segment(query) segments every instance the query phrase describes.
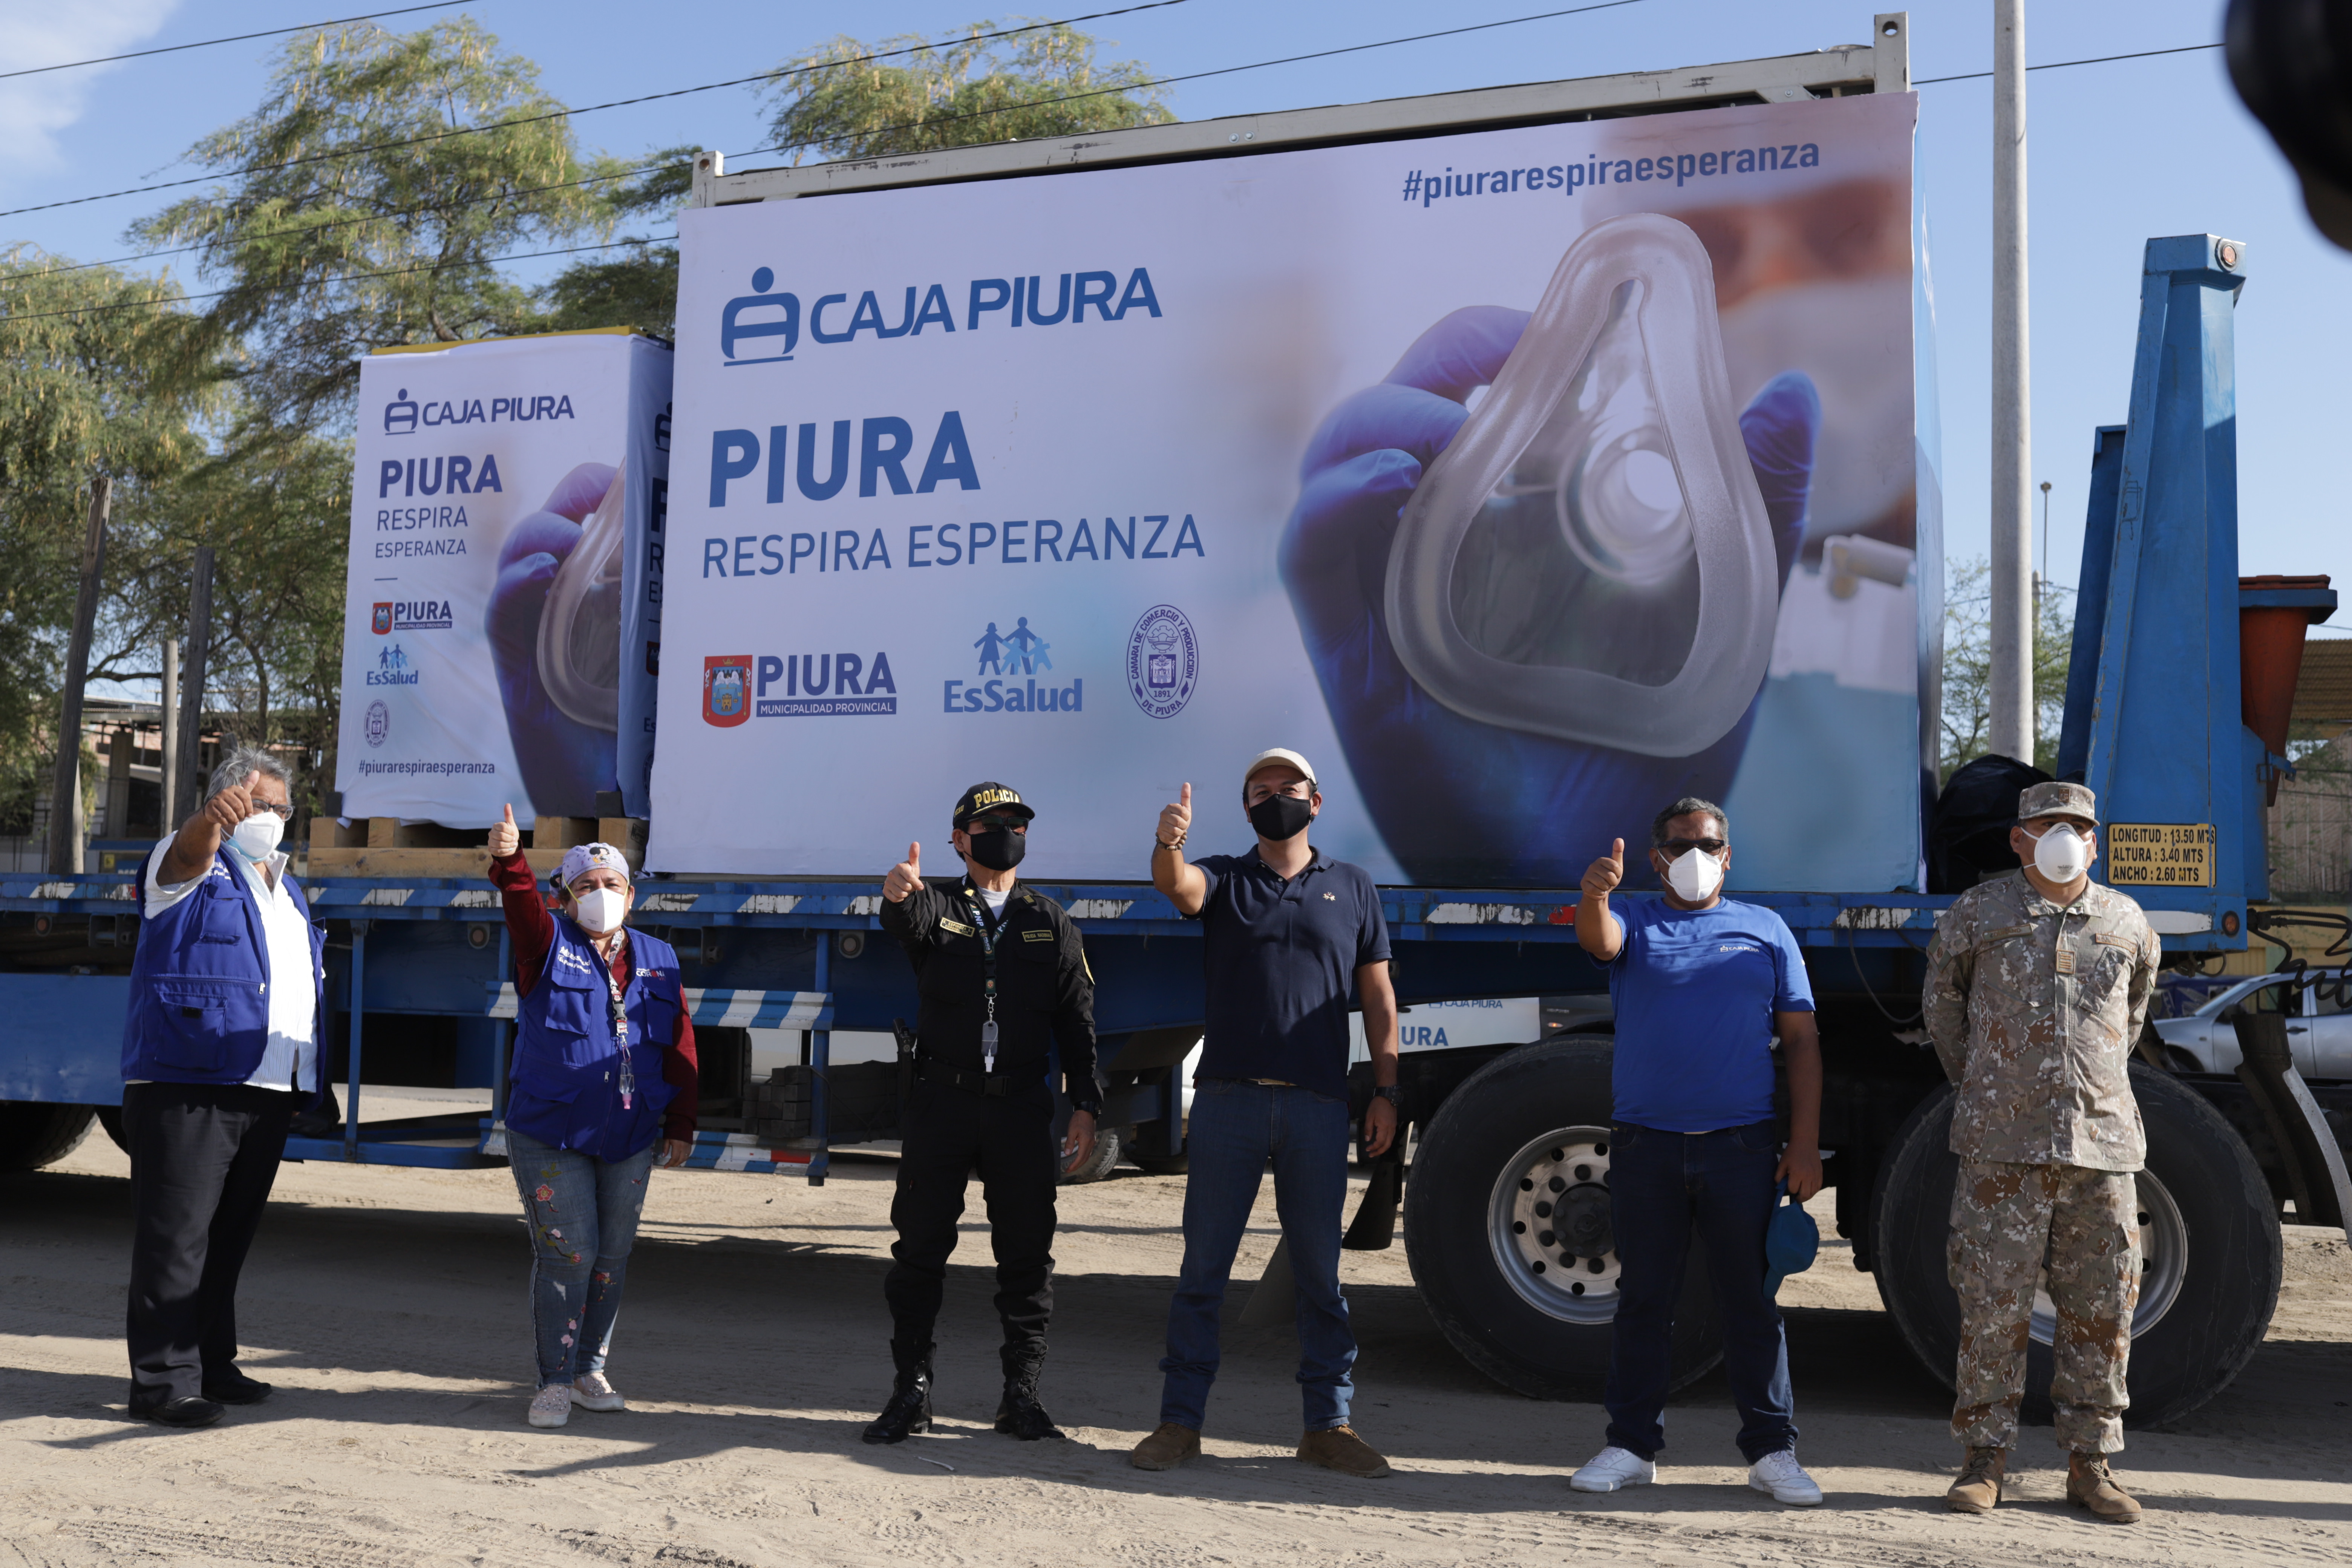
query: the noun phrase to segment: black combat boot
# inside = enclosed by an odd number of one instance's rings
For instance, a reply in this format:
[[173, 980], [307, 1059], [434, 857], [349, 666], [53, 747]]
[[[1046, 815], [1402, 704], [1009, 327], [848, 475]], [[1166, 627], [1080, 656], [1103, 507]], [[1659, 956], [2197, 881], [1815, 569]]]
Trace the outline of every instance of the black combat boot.
[[1005, 1345], [1001, 1352], [1005, 1378], [1003, 1393], [994, 1422], [994, 1431], [1025, 1441], [1066, 1438], [1036, 1398], [1045, 1348], [1042, 1341]]
[[891, 1346], [897, 1372], [892, 1394], [880, 1415], [865, 1429], [862, 1439], [868, 1444], [897, 1444], [911, 1435], [928, 1432], [931, 1426], [932, 1343], [914, 1343], [893, 1340]]

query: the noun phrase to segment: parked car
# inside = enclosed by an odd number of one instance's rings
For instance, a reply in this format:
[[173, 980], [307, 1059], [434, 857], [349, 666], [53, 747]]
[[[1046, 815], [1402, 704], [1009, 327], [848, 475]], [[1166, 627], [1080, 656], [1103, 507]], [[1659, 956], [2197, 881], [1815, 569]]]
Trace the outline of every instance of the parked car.
[[2287, 1032], [2294, 1066], [2305, 1079], [2352, 1079], [2352, 1012], [2347, 1009], [2347, 992], [2352, 992], [2352, 974], [2342, 970], [2252, 976], [2215, 994], [2186, 1016], [2156, 1019], [2152, 1026], [2178, 1067], [2193, 1072], [2232, 1073], [2242, 1058], [2232, 1021], [2243, 1010], [2288, 1014]]

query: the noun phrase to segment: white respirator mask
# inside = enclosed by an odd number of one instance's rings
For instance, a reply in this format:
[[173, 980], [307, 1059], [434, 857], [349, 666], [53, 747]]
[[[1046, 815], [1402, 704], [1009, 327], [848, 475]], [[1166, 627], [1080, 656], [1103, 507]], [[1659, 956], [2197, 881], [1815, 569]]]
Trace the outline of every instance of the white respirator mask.
[[2087, 838], [2075, 827], [2061, 825], [2046, 831], [2036, 840], [2033, 858], [2036, 869], [2050, 881], [2063, 885], [2072, 883], [2085, 873], [2093, 858], [2093, 849]]
[[607, 888], [598, 888], [575, 897], [578, 922], [590, 932], [601, 935], [618, 927], [625, 916], [626, 894], [623, 891]]
[[241, 821], [229, 836], [229, 844], [233, 850], [248, 862], [258, 862], [265, 859], [276, 850], [282, 839], [285, 823], [275, 812], [264, 810]]
[[1713, 898], [1722, 885], [1725, 874], [1720, 860], [1705, 850], [1694, 847], [1670, 862], [1665, 879], [1673, 891], [1685, 902], [1703, 903]]
[[1748, 710], [1768, 670], [1779, 610], [1775, 543], [1729, 389], [1708, 256], [1691, 228], [1665, 216], [1635, 213], [1599, 222], [1570, 246], [1506, 364], [1404, 506], [1388, 563], [1384, 605], [1397, 654], [1411, 675], [1444, 707], [1487, 724], [1650, 756], [1689, 757], [1721, 739]]

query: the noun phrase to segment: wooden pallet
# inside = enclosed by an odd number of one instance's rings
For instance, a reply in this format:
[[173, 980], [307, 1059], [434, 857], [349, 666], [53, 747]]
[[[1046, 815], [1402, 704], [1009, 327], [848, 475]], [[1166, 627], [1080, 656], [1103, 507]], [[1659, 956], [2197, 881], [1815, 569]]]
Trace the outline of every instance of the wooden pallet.
[[[307, 866], [309, 878], [346, 877], [488, 879], [488, 858], [480, 830], [459, 830], [384, 817], [356, 819], [347, 825], [324, 816], [311, 819]], [[525, 860], [542, 878], [556, 871], [567, 848], [599, 840], [622, 847], [635, 873], [642, 869], [646, 828], [643, 819], [540, 816], [526, 835]]]

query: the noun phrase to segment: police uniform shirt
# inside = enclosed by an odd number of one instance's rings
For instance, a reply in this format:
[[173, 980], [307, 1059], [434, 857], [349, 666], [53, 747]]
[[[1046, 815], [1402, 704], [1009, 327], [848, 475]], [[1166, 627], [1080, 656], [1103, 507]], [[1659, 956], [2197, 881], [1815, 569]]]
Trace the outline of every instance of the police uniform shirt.
[[[1045, 1078], [1055, 1045], [1074, 1104], [1097, 1106], [1092, 980], [1077, 930], [1061, 905], [1017, 883], [996, 918], [997, 1022], [1000, 1030], [993, 1071], [1000, 1077]], [[920, 1001], [919, 1033], [923, 1058], [959, 1071], [985, 1071], [980, 1027], [989, 1016], [985, 996], [986, 954], [982, 921], [992, 912], [967, 878], [928, 879], [900, 902], [883, 901], [879, 917], [883, 929], [902, 943], [916, 971]]]

